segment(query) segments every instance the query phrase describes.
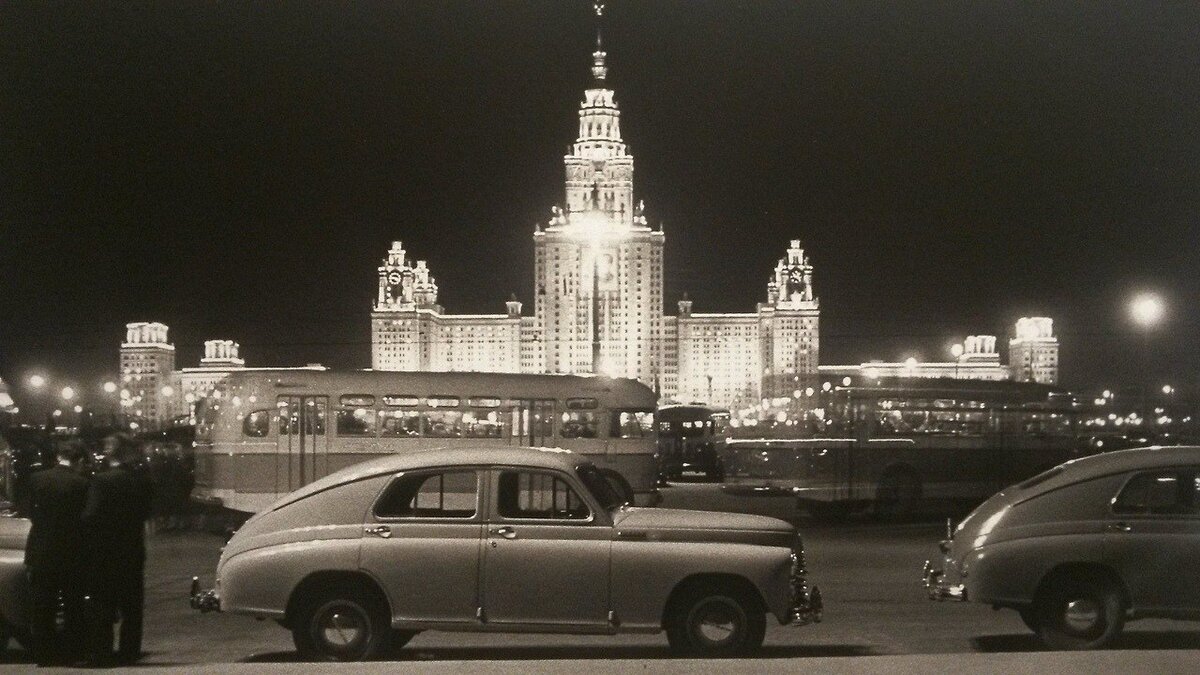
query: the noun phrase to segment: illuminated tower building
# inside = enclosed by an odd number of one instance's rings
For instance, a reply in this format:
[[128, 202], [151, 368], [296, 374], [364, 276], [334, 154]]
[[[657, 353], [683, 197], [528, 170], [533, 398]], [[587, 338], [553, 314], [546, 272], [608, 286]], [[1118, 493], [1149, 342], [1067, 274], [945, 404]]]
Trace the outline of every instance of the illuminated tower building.
[[534, 232], [535, 262], [535, 331], [543, 343], [544, 363], [539, 370], [554, 373], [598, 373], [634, 378], [653, 385], [661, 378], [663, 254], [664, 233], [648, 226], [641, 201], [634, 203], [633, 159], [621, 137], [620, 116], [613, 90], [608, 87], [606, 56], [598, 30], [592, 68], [592, 82], [580, 104], [578, 137], [565, 158], [565, 205], [553, 207], [553, 218]]
[[1046, 317], [1022, 317], [1017, 322], [1015, 328], [1015, 337], [1009, 340], [1009, 362], [1013, 380], [1046, 384], [1056, 384], [1058, 380], [1058, 354], [1059, 346], [1057, 338], [1053, 336], [1053, 319]]
[[126, 324], [126, 339], [120, 346], [121, 403], [127, 415], [153, 425], [160, 425], [169, 420], [175, 413], [174, 397], [176, 393], [174, 384], [175, 348], [168, 340], [168, 327], [162, 323], [152, 322], [136, 322]]
[[400, 241], [395, 241], [379, 269], [377, 295], [372, 314], [372, 368], [378, 370], [435, 371], [520, 372], [523, 353], [521, 303], [514, 298], [505, 303], [506, 314], [446, 315], [437, 303], [438, 287], [425, 261], [410, 261]]

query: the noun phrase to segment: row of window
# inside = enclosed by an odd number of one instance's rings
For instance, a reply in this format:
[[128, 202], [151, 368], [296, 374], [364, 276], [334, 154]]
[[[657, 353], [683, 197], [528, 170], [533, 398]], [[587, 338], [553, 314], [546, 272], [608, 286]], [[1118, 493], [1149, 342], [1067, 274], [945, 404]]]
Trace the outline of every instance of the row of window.
[[[379, 518], [474, 518], [478, 511], [480, 475], [474, 470], [457, 470], [430, 474], [411, 474], [398, 477], [387, 488], [375, 506], [374, 513]], [[502, 518], [552, 520], [587, 520], [592, 515], [586, 503], [567, 482], [552, 474], [528, 471], [505, 471], [500, 474], [498, 483], [497, 512]]]
[[[336, 434], [341, 437], [509, 438], [515, 436], [554, 437], [556, 419], [553, 401], [539, 402], [532, 411], [519, 402], [492, 397], [472, 397], [465, 400], [467, 409], [459, 407], [463, 401], [456, 397], [439, 397], [385, 396], [379, 397], [383, 407], [377, 409], [375, 395], [348, 395], [341, 397], [335, 412]], [[254, 410], [243, 418], [243, 435], [260, 439], [270, 434], [272, 417], [277, 420], [278, 434], [287, 435], [302, 433], [324, 436], [326, 415], [325, 404], [311, 405], [306, 409], [281, 401], [276, 410]], [[558, 438], [601, 438], [599, 403], [595, 398], [571, 398], [559, 403], [565, 409], [558, 417]], [[645, 410], [610, 410], [608, 430], [611, 438], [647, 438], [653, 436], [653, 412]]]

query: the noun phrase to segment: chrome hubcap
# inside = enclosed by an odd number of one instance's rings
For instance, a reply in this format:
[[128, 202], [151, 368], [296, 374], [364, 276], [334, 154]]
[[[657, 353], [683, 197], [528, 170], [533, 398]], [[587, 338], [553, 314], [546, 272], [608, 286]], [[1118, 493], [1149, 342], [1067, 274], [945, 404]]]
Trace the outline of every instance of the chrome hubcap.
[[696, 633], [699, 638], [712, 645], [720, 645], [733, 639], [738, 629], [737, 618], [730, 608], [714, 604], [699, 609], [695, 627]]
[[362, 640], [366, 632], [366, 628], [362, 618], [355, 613], [335, 609], [327, 613], [320, 625], [320, 635], [325, 643], [335, 648], [347, 648]]
[[1066, 604], [1063, 618], [1066, 626], [1071, 630], [1082, 633], [1092, 629], [1097, 625], [1100, 619], [1100, 605], [1092, 599], [1078, 599], [1070, 601]]

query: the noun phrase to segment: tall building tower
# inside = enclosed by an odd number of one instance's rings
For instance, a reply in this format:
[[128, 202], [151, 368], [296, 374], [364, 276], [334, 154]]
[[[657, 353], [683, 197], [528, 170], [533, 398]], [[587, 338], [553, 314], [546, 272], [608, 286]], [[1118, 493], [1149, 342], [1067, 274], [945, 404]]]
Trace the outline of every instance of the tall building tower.
[[634, 203], [633, 159], [621, 137], [619, 109], [607, 81], [606, 55], [599, 30], [591, 67], [592, 81], [580, 105], [578, 136], [569, 154], [565, 155], [565, 205], [552, 208], [553, 218], [534, 232], [535, 260], [535, 334], [541, 336], [544, 373], [600, 373], [657, 383], [661, 375], [661, 335], [663, 319], [663, 233], [648, 226], [641, 201]]
[[815, 385], [818, 378], [819, 350], [819, 302], [813, 291], [813, 268], [799, 240], [791, 240], [786, 256], [779, 260], [768, 286], [768, 301], [758, 305], [759, 325], [759, 344], [763, 366], [762, 381], [762, 396], [767, 398], [790, 396], [796, 391]]
[[437, 285], [429, 270], [425, 261], [410, 262], [400, 241], [394, 241], [378, 271], [378, 288], [372, 314], [372, 368], [379, 370], [402, 370], [409, 371], [432, 370], [434, 359], [433, 341], [437, 338], [436, 316], [442, 309], [437, 303]]
[[121, 402], [127, 415], [156, 426], [167, 422], [176, 413], [174, 372], [175, 364], [175, 346], [168, 342], [168, 327], [162, 323], [152, 322], [127, 323], [126, 339], [120, 346]]
[[1053, 319], [1046, 317], [1021, 317], [1015, 325], [1015, 337], [1009, 341], [1009, 365], [1012, 371], [1012, 377], [1014, 381], [1054, 384], [1058, 383], [1058, 354], [1059, 346], [1057, 338], [1053, 336]]

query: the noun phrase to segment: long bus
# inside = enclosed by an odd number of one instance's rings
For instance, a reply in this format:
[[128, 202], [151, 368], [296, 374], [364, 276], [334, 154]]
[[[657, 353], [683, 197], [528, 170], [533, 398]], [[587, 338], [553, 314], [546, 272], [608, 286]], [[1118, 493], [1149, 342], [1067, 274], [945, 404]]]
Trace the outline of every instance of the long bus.
[[709, 480], [720, 481], [723, 476], [723, 457], [730, 430], [730, 413], [728, 409], [697, 404], [674, 404], [660, 407], [657, 412], [659, 472], [662, 480], [680, 479], [685, 471], [703, 473]]
[[360, 371], [257, 370], [231, 374], [196, 406], [196, 497], [238, 512], [254, 513], [287, 493], [346, 466], [381, 455], [439, 448], [494, 446], [558, 447], [580, 454], [626, 484], [639, 503], [656, 498], [655, 393], [637, 380], [592, 376]]
[[1069, 401], [1056, 398], [1050, 388], [1035, 384], [977, 383], [894, 383], [890, 386], [844, 387], [832, 393], [825, 402], [826, 433], [811, 438], [786, 437], [734, 440], [727, 443], [725, 491], [738, 494], [795, 495], [799, 505], [818, 517], [841, 515], [856, 510], [870, 509], [884, 517], [903, 516], [930, 502], [979, 502], [1003, 487], [1032, 476], [1065, 460], [1098, 450], [1081, 436], [1080, 420], [1084, 413]]

